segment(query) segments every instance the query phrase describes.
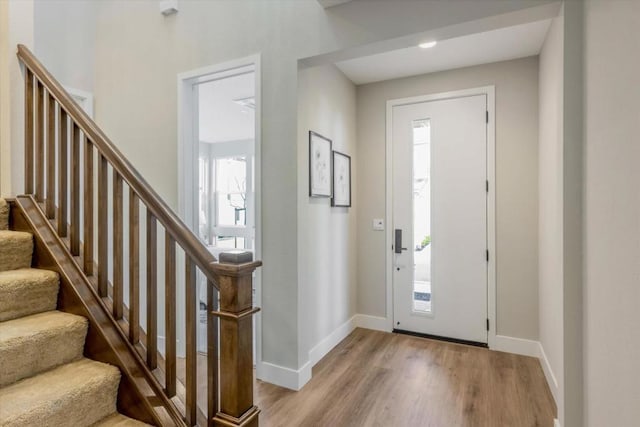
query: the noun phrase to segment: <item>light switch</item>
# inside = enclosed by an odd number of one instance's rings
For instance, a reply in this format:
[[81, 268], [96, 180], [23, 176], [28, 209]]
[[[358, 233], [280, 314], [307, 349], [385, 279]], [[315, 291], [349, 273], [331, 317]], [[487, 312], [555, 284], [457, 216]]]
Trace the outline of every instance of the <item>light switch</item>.
[[373, 230], [379, 231], [383, 231], [384, 229], [384, 219], [373, 219], [373, 223], [372, 226]]

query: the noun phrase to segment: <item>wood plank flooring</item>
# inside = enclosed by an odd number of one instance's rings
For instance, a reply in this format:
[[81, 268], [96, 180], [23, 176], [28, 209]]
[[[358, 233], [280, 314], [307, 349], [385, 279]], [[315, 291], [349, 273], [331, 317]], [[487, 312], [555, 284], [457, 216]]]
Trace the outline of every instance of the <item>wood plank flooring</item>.
[[298, 393], [260, 381], [256, 381], [256, 403], [261, 409], [260, 426], [307, 427], [395, 426], [456, 427], [505, 427], [552, 426], [556, 408], [537, 359], [455, 344], [396, 334], [361, 329], [357, 329], [314, 367], [312, 380]]

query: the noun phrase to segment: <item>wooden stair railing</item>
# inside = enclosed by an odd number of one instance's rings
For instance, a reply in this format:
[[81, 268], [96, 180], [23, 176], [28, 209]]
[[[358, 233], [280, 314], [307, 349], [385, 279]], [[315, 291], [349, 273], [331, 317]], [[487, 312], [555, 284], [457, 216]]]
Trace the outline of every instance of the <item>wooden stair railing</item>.
[[[209, 426], [258, 426], [258, 409], [253, 403], [252, 316], [258, 309], [252, 307], [252, 273], [262, 262], [220, 263], [157, 194], [88, 115], [77, 105], [66, 91], [25, 46], [18, 45], [18, 58], [24, 66], [25, 88], [25, 194], [33, 195], [59, 237], [93, 286], [104, 306], [110, 311], [111, 321], [128, 340], [136, 356], [147, 367], [145, 371], [150, 386], [161, 393], [161, 398], [149, 398], [154, 407], [164, 409], [176, 425], [197, 425], [199, 420]], [[198, 408], [197, 336], [198, 312], [196, 280], [203, 278], [207, 287], [207, 339], [206, 408]], [[185, 317], [184, 379], [178, 377], [177, 320], [177, 291], [184, 283]], [[158, 281], [164, 277], [164, 295], [165, 347], [162, 353], [158, 347]], [[146, 316], [141, 320], [140, 293], [143, 282], [146, 296]], [[141, 258], [145, 259], [145, 274], [141, 275]], [[128, 302], [125, 297], [125, 282], [128, 282]], [[125, 276], [125, 254], [129, 273]], [[164, 247], [158, 248], [160, 239], [164, 240]]]

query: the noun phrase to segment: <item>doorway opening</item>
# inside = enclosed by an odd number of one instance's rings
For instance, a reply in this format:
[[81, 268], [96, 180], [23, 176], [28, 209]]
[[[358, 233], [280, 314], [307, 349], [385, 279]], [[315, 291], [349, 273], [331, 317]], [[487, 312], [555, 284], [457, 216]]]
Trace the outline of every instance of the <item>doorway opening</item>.
[[[261, 259], [260, 181], [260, 56], [253, 56], [184, 73], [178, 75], [178, 114], [179, 212], [184, 221], [217, 259], [223, 251], [238, 250], [253, 252], [254, 259]], [[200, 308], [197, 343], [198, 351], [206, 354], [207, 279], [198, 271], [197, 284], [197, 304]], [[254, 319], [254, 363], [261, 359], [261, 320], [258, 314]], [[258, 270], [254, 275], [253, 305], [261, 306], [261, 274]], [[179, 320], [185, 318], [178, 313]]]

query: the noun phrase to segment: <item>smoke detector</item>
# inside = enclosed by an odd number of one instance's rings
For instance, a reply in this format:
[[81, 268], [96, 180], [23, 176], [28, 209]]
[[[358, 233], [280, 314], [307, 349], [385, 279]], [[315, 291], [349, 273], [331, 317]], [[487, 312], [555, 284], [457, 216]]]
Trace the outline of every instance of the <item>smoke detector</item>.
[[178, 9], [177, 0], [161, 0], [159, 3], [159, 7], [160, 11], [164, 16], [168, 16], [174, 14], [178, 12]]

